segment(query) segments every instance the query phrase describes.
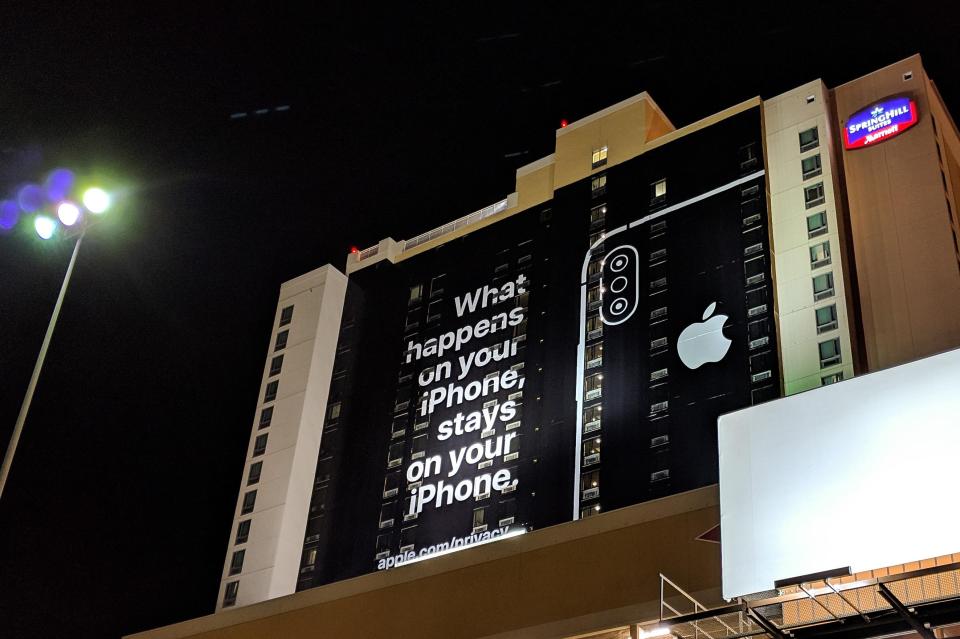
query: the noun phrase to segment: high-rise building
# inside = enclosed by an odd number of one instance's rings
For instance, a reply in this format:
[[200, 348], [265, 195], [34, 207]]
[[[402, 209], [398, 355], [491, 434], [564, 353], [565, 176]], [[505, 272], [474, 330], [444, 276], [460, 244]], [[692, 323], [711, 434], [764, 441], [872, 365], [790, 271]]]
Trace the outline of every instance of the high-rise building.
[[[960, 255], [955, 195], [960, 185], [960, 136], [917, 55], [831, 90], [818, 80], [767, 100], [754, 98], [677, 129], [645, 92], [557, 130], [555, 153], [517, 170], [516, 191], [489, 207], [406, 241], [388, 239], [348, 257], [346, 278], [329, 265], [283, 285], [215, 615], [157, 632], [176, 637], [314, 636], [507, 637], [638, 636], [638, 624], [720, 604], [718, 455], [718, 417], [827, 385], [796, 400], [815, 403], [838, 382], [960, 347]], [[778, 624], [818, 620], [778, 600], [750, 614], [751, 629], [782, 639]]]

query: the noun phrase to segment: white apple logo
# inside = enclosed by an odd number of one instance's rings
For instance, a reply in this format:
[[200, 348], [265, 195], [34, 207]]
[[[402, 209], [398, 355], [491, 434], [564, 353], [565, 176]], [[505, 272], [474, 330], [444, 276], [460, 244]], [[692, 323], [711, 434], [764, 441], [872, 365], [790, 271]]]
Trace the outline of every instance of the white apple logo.
[[683, 330], [679, 336], [677, 344], [677, 352], [684, 365], [691, 369], [696, 369], [708, 362], [719, 362], [727, 354], [732, 341], [723, 335], [722, 328], [729, 316], [720, 314], [708, 319], [716, 308], [716, 302], [712, 302], [705, 310], [701, 318], [706, 321], [692, 323]]

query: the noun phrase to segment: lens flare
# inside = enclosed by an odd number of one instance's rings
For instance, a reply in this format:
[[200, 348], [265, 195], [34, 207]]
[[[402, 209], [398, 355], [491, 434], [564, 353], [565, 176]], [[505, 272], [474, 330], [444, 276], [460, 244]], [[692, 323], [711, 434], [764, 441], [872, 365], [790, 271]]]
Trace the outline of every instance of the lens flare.
[[35, 229], [39, 237], [45, 240], [50, 239], [53, 235], [56, 229], [57, 223], [51, 218], [44, 215], [38, 215], [35, 219], [34, 223]]
[[57, 212], [60, 221], [66, 226], [71, 226], [77, 222], [80, 216], [80, 211], [78, 207], [71, 202], [64, 202], [59, 205]]
[[47, 200], [51, 202], [56, 202], [66, 199], [70, 194], [75, 182], [75, 175], [69, 170], [62, 167], [51, 172], [46, 179], [44, 185]]
[[20, 212], [17, 204], [10, 200], [5, 200], [0, 203], [0, 229], [5, 230], [11, 230], [16, 224], [18, 220]]
[[111, 202], [109, 194], [101, 188], [90, 188], [85, 191], [82, 198], [84, 206], [91, 212], [95, 214], [99, 214], [105, 212], [109, 207]]
[[18, 203], [22, 211], [29, 213], [34, 212], [43, 207], [44, 203], [44, 194], [42, 189], [36, 184], [27, 184], [20, 189], [17, 197]]

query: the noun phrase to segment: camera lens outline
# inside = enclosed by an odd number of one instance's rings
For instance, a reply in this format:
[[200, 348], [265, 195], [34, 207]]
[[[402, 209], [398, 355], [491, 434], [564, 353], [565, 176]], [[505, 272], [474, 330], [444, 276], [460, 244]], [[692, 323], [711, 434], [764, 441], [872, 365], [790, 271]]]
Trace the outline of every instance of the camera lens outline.
[[619, 254], [612, 258], [609, 267], [610, 271], [615, 272], [619, 272], [625, 269], [629, 262], [629, 258], [623, 254]]
[[615, 293], [619, 293], [626, 289], [629, 283], [627, 277], [623, 276], [617, 276], [610, 284], [610, 288], [611, 292]]
[[629, 307], [629, 301], [624, 297], [619, 297], [612, 301], [610, 305], [610, 310], [611, 314], [616, 315], [620, 315], [627, 311]]

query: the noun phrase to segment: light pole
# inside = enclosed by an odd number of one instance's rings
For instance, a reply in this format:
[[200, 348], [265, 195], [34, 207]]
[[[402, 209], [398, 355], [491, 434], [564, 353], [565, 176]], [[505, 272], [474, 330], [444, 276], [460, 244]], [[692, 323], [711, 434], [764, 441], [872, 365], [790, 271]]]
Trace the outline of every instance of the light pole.
[[[18, 417], [0, 468], [0, 498], [3, 492], [39, 377], [60, 312], [86, 230], [93, 221], [86, 218], [78, 205], [65, 198], [56, 198], [62, 200], [57, 203], [57, 216], [64, 227], [75, 230], [76, 240], [68, 266], [22, 403]], [[95, 215], [102, 215], [110, 207], [110, 196], [100, 188], [90, 188], [83, 193], [82, 202], [86, 211]], [[42, 239], [47, 240], [54, 236], [59, 226], [56, 220], [43, 214], [37, 214], [34, 218], [34, 229]], [[20, 203], [21, 208], [26, 212], [32, 213], [37, 210], [29, 204]]]

